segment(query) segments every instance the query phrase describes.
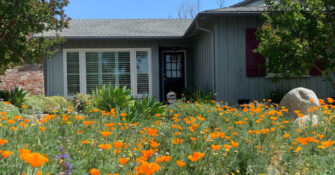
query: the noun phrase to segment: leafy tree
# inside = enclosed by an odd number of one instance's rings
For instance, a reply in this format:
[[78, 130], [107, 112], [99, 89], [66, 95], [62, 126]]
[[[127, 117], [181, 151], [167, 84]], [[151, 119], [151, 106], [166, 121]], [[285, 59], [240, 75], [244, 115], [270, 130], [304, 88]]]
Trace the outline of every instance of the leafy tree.
[[[56, 31], [61, 30], [66, 27], [68, 27], [69, 18], [66, 17], [63, 8], [68, 5], [68, 0], [1, 0], [0, 3], [0, 74], [3, 74], [5, 70], [16, 66], [20, 66], [24, 63], [39, 63], [44, 59], [51, 56], [56, 52], [55, 45], [63, 42], [64, 40], [58, 36], [54, 38], [45, 38], [40, 33], [52, 30]], [[40, 36], [34, 37], [34, 34], [40, 34]]]
[[335, 83], [333, 75], [335, 71], [335, 0], [302, 0], [298, 1], [292, 0], [280, 0], [279, 2], [275, 0], [265, 0], [268, 9], [263, 13], [264, 19], [264, 23], [257, 33], [257, 37], [260, 42], [258, 48], [254, 51], [261, 53], [268, 61], [267, 65], [268, 72], [277, 74], [282, 76], [289, 77], [293, 75], [299, 76], [308, 74], [309, 70], [313, 68], [317, 70], [324, 78], [330, 82], [335, 90]]

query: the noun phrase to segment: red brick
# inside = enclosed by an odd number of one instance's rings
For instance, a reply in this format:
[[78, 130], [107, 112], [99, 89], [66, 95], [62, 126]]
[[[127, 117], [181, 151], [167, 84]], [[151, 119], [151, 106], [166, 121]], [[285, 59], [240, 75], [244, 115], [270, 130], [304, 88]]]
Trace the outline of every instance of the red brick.
[[43, 64], [36, 65], [30, 64], [26, 64], [21, 68], [15, 68], [6, 70], [5, 75], [1, 76], [0, 77], [0, 89], [4, 89], [9, 90], [14, 88], [15, 86], [20, 87], [30, 92], [30, 94], [34, 95], [45, 94], [44, 89], [44, 79], [43, 68]]

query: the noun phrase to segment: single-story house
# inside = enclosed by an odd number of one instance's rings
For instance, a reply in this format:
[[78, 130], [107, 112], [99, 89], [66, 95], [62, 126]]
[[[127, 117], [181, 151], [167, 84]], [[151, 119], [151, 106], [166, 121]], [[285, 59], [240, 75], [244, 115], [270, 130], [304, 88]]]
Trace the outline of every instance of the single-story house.
[[[51, 58], [46, 60], [45, 67], [45, 93], [49, 96], [58, 95], [70, 97], [78, 93], [91, 93], [92, 89], [103, 83], [110, 83], [130, 88], [133, 95], [138, 96], [149, 95], [163, 102], [168, 91], [173, 91], [180, 95], [185, 88], [199, 88], [205, 91], [216, 91], [216, 100], [232, 105], [243, 99], [260, 99], [268, 97], [271, 92], [277, 89], [289, 89], [297, 87], [304, 87], [314, 90], [319, 97], [324, 98], [332, 96], [333, 92], [331, 85], [315, 72], [300, 78], [285, 79], [274, 82], [271, 75], [266, 75], [264, 70], [260, 70], [258, 64], [266, 62], [261, 55], [252, 52], [257, 46], [257, 41], [254, 32], [262, 23], [262, 18], [261, 14], [264, 8], [264, 2], [260, 0], [245, 0], [233, 6], [219, 9], [209, 10], [201, 12], [192, 20], [166, 19], [110, 19], [70, 20], [70, 27], [58, 33], [68, 40], [60, 48], [60, 52]], [[55, 37], [55, 32], [48, 32], [43, 35], [49, 37]]]

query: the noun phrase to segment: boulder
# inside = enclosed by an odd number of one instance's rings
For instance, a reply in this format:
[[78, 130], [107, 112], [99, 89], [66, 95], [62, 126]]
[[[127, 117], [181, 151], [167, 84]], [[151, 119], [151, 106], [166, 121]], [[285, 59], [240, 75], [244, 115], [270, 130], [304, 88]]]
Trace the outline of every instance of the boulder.
[[319, 124], [318, 117], [317, 115], [304, 115], [303, 117], [299, 118], [298, 117], [295, 121], [299, 124], [300, 127], [304, 125], [301, 124], [305, 124], [310, 122], [314, 125], [318, 125]]
[[310, 109], [316, 106], [319, 107], [320, 105], [318, 98], [314, 92], [312, 90], [301, 87], [290, 90], [285, 96], [284, 96], [279, 105], [280, 107], [284, 107], [289, 110], [288, 111], [288, 115], [292, 118], [296, 118], [298, 117], [296, 113], [293, 111], [299, 110], [301, 114], [305, 115], [309, 115], [308, 109]]

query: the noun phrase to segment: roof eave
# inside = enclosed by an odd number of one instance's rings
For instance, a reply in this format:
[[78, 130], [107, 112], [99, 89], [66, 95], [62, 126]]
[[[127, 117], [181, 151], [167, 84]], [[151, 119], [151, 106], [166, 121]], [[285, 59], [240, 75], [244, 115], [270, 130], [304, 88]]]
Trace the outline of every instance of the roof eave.
[[258, 16], [256, 15], [260, 15], [265, 11], [234, 11], [236, 12], [228, 11], [206, 11], [198, 13], [198, 14], [194, 19], [186, 31], [183, 37], [184, 38], [186, 38], [191, 31], [195, 25], [196, 21], [202, 16], [209, 15], [221, 15], [223, 16], [228, 15], [226, 16], [233, 15], [237, 15], [235, 16], [244, 15], [253, 15]]
[[[184, 36], [59, 36], [67, 39], [180, 39]], [[57, 37], [55, 36], [43, 36], [46, 38], [50, 38], [52, 39]], [[39, 37], [41, 37], [40, 35]]]

